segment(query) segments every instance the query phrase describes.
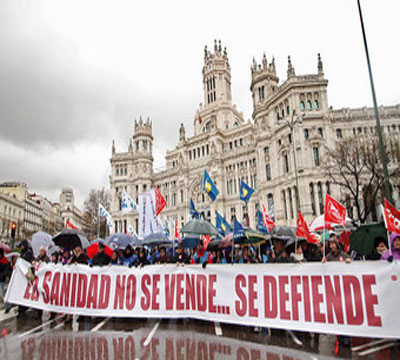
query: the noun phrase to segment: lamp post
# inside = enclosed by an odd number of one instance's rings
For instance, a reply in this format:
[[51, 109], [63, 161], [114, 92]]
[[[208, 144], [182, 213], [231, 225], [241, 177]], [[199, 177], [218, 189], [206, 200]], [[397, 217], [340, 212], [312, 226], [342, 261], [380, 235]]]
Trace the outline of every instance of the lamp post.
[[377, 129], [379, 140], [380, 156], [381, 154], [384, 175], [385, 183], [385, 194], [388, 201], [392, 203], [392, 189], [389, 178], [386, 155], [384, 148], [383, 139], [378, 108], [377, 106], [377, 102], [371, 66], [364, 25], [361, 8], [360, 1], [361, 0], [357, 0], [360, 19], [361, 26], [366, 57], [368, 68], [371, 89], [373, 100], [376, 121], [377, 125]]
[[298, 177], [298, 173], [296, 157], [295, 141], [294, 130], [295, 125], [298, 124], [302, 123], [303, 118], [302, 117], [303, 114], [298, 116], [295, 116], [295, 110], [293, 110], [293, 113], [290, 119], [284, 119], [285, 123], [289, 127], [292, 141], [293, 152], [294, 166], [295, 170], [296, 188], [296, 189], [297, 211], [301, 211], [300, 197], [299, 186]]

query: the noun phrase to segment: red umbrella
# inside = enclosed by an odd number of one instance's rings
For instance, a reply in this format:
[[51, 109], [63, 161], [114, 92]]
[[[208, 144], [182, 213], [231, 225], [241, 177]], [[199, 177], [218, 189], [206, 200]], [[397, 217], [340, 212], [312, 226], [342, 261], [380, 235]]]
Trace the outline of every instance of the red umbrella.
[[[99, 245], [98, 241], [97, 243], [94, 243], [87, 248], [87, 253], [88, 257], [92, 259], [98, 252]], [[113, 251], [109, 246], [105, 245], [105, 252], [108, 256], [112, 258]]]
[[11, 248], [7, 245], [3, 243], [0, 243], [0, 248], [2, 248], [5, 253], [9, 253], [11, 250]]

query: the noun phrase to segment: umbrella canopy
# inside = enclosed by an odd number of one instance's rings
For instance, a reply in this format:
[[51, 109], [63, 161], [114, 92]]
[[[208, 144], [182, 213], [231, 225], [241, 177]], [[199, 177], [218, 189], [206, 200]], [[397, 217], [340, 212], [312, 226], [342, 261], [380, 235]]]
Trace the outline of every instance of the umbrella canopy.
[[292, 241], [296, 239], [296, 228], [291, 227], [287, 226], [275, 226], [271, 231], [271, 238], [273, 239], [277, 239], [285, 241]]
[[143, 243], [137, 239], [139, 238], [136, 237], [121, 233], [116, 233], [106, 238], [105, 243], [107, 245], [113, 248], [125, 249], [128, 245], [133, 246], [137, 246], [142, 244]]
[[0, 248], [3, 249], [4, 253], [9, 253], [11, 250], [10, 246], [6, 245], [8, 244], [0, 243]]
[[[328, 222], [324, 223], [324, 214], [322, 214], [313, 220], [313, 221], [309, 227], [310, 232], [322, 231], [324, 228], [329, 230], [333, 230], [336, 228], [343, 228], [343, 226], [336, 224]], [[351, 218], [347, 217], [346, 216], [345, 221], [346, 228], [352, 226], [353, 221]]]
[[350, 236], [350, 250], [355, 250], [359, 255], [364, 256], [372, 255], [375, 251], [375, 242], [378, 239], [383, 239], [388, 245], [387, 233], [386, 229], [383, 223], [376, 223], [372, 224], [368, 224], [362, 225], [354, 232]]
[[42, 246], [46, 248], [47, 257], [48, 256], [49, 256], [54, 252], [58, 250], [53, 241], [51, 235], [45, 232], [41, 231], [39, 231], [32, 235], [32, 240], [31, 244], [34, 256], [34, 257], [38, 257], [39, 251]]
[[183, 248], [196, 248], [198, 245], [200, 238], [200, 236], [198, 235], [189, 235], [183, 238], [181, 243]]
[[217, 251], [215, 250], [219, 249], [219, 244], [220, 246], [221, 239], [215, 238], [213, 239], [209, 242], [207, 247], [207, 251]]
[[86, 249], [90, 245], [88, 240], [85, 235], [77, 230], [73, 229], [64, 229], [58, 234], [53, 237], [54, 244], [62, 248], [66, 249], [71, 250], [77, 246], [83, 247], [81, 249]]
[[[96, 243], [92, 243], [87, 249], [87, 253], [88, 257], [92, 259], [98, 252], [99, 246], [99, 242], [94, 242]], [[113, 251], [109, 246], [105, 245], [105, 252], [111, 259], [112, 257]]]
[[142, 243], [143, 246], [148, 246], [152, 247], [153, 246], [160, 246], [162, 245], [167, 246], [171, 246], [173, 245], [172, 241], [167, 238], [164, 234], [160, 233], [153, 233], [147, 236], [146, 236]]
[[[235, 244], [241, 244], [245, 246], [257, 246], [265, 242], [266, 240], [266, 235], [253, 230], [249, 228], [244, 228], [244, 233], [246, 235], [242, 237], [236, 240], [235, 239]], [[219, 248], [226, 248], [232, 245], [233, 233], [229, 233], [229, 234], [225, 236], [222, 240], [219, 241]]]
[[201, 235], [203, 235], [218, 236], [219, 234], [218, 230], [210, 223], [208, 221], [199, 219], [194, 219], [188, 221], [181, 230], [180, 232], [184, 234]]

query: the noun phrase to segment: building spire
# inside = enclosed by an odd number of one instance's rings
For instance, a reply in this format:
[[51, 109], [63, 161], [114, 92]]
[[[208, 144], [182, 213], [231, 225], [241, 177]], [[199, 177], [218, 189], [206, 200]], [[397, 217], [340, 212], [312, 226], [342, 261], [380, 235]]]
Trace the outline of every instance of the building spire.
[[288, 63], [287, 78], [291, 78], [290, 77], [295, 75], [295, 72], [291, 62], [291, 58], [292, 57], [288, 56]]
[[323, 74], [323, 64], [321, 58], [320, 53], [318, 53], [318, 74]]
[[116, 151], [115, 146], [115, 142], [113, 138], [112, 145], [112, 154], [115, 154]]

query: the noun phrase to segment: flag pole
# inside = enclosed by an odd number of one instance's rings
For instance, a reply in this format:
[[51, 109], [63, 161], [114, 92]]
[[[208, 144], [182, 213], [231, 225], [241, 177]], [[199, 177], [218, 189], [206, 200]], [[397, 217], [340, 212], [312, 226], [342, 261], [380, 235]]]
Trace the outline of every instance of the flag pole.
[[392, 255], [392, 250], [390, 241], [390, 237], [389, 232], [387, 228], [386, 218], [384, 210], [384, 208], [381, 203], [381, 209], [384, 221], [387, 234], [388, 243], [388, 247], [390, 255]]

